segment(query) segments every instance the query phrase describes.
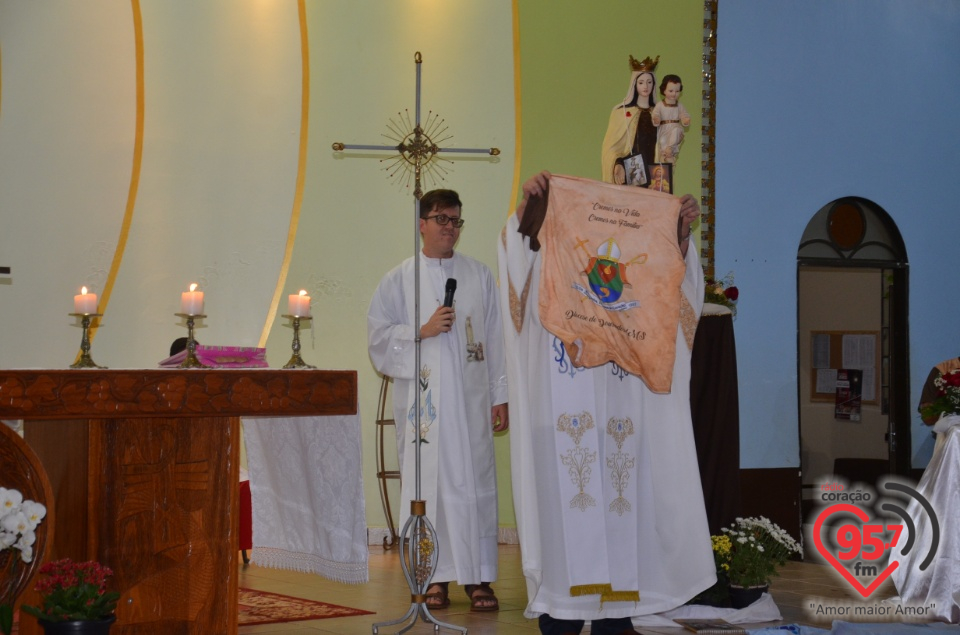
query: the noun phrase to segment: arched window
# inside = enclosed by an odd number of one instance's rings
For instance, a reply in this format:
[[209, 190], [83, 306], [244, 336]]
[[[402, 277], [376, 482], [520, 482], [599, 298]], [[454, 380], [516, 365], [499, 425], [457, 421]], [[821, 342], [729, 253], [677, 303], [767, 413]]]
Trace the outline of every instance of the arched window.
[[[823, 207], [811, 218], [801, 239], [797, 259], [804, 264], [837, 264], [890, 267], [905, 266], [907, 260], [905, 246], [896, 225], [885, 211], [873, 202], [859, 197], [845, 197], [834, 201]], [[849, 261], [867, 261], [854, 263]]]

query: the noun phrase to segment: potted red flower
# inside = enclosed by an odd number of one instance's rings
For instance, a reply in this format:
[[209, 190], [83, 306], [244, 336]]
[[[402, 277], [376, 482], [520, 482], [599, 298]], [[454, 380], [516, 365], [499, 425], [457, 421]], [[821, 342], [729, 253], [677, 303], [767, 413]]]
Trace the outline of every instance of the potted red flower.
[[40, 607], [22, 606], [23, 611], [37, 618], [46, 635], [106, 635], [116, 618], [114, 612], [120, 593], [107, 591], [106, 584], [107, 578], [113, 574], [112, 570], [93, 561], [77, 563], [68, 558], [45, 564], [39, 571], [40, 576], [35, 588], [41, 597]]

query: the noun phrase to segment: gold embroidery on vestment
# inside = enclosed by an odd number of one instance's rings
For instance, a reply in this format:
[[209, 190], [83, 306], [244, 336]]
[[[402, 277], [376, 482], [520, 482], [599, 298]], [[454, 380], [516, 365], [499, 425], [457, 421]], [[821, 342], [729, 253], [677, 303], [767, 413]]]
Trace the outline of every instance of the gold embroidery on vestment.
[[594, 428], [594, 422], [592, 416], [587, 412], [583, 412], [576, 415], [563, 414], [558, 420], [557, 431], [565, 433], [569, 435], [576, 445], [579, 445], [583, 435], [586, 431]]
[[579, 492], [573, 498], [570, 503], [571, 508], [585, 511], [589, 507], [597, 506], [595, 499], [584, 491], [586, 485], [589, 481], [592, 472], [591, 465], [597, 461], [597, 453], [578, 447], [567, 451], [567, 456], [561, 456], [562, 463], [568, 468], [568, 472], [574, 484], [579, 488]]
[[573, 441], [576, 447], [566, 451], [566, 455], [560, 455], [561, 463], [567, 467], [568, 473], [574, 485], [578, 487], [579, 491], [570, 502], [570, 507], [584, 511], [589, 507], [596, 506], [596, 500], [584, 491], [592, 474], [591, 465], [597, 461], [598, 452], [588, 448], [580, 447], [580, 443], [585, 432], [594, 428], [594, 422], [592, 416], [585, 411], [577, 415], [564, 414], [558, 419], [557, 431], [569, 435]]
[[635, 467], [635, 459], [628, 454], [619, 451], [608, 456], [606, 462], [607, 466], [610, 470], [611, 484], [619, 495], [610, 503], [609, 511], [614, 512], [621, 516], [625, 513], [631, 511], [632, 507], [629, 501], [622, 496], [628, 485], [630, 476], [629, 471]]
[[640, 596], [639, 591], [612, 591], [609, 593], [601, 593], [601, 607], [604, 602], [624, 601], [631, 602], [640, 602]]
[[629, 602], [640, 602], [640, 595], [638, 590], [630, 590], [614, 591], [611, 584], [607, 583], [596, 583], [594, 584], [575, 585], [570, 587], [570, 593], [571, 597], [578, 597], [592, 595], [599, 595], [601, 608], [604, 602], [624, 601]]
[[515, 329], [519, 333], [522, 329], [525, 313], [532, 277], [533, 268], [531, 267], [527, 275], [521, 295], [517, 296], [513, 282], [508, 276], [510, 312]]
[[630, 476], [629, 470], [635, 468], [635, 458], [629, 454], [622, 451], [623, 444], [628, 436], [634, 434], [634, 427], [630, 418], [613, 418], [609, 419], [606, 432], [613, 438], [619, 451], [607, 455], [606, 465], [610, 470], [611, 484], [618, 495], [610, 504], [609, 511], [614, 512], [621, 516], [632, 509], [630, 502], [622, 496], [628, 485]]
[[607, 426], [607, 433], [612, 436], [617, 445], [618, 449], [622, 449], [622, 445], [627, 437], [633, 434], [634, 430], [632, 422], [629, 418], [614, 418], [609, 419]]
[[598, 583], [596, 584], [575, 585], [570, 587], [570, 593], [571, 597], [575, 597], [589, 595], [596, 595], [613, 592], [611, 584], [607, 583]]
[[693, 344], [698, 322], [698, 319], [692, 306], [684, 295], [681, 294], [680, 315], [680, 322], [687, 345], [688, 349], [692, 351]]

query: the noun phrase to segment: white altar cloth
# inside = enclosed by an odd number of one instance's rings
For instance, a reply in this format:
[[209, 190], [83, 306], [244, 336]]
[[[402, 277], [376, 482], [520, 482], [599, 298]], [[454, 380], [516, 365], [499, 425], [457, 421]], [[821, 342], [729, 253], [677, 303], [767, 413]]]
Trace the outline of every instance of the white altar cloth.
[[[890, 553], [890, 562], [900, 563], [890, 576], [900, 594], [898, 600], [905, 605], [931, 607], [924, 614], [927, 619], [947, 621], [955, 624], [960, 622], [960, 534], [956, 531], [960, 520], [960, 415], [943, 416], [932, 429], [938, 434], [933, 455], [918, 484], [916, 490], [929, 501], [935, 512], [939, 528], [939, 542], [935, 557], [923, 572], [919, 568], [931, 549], [933, 532], [931, 518], [915, 499], [907, 507], [907, 514], [913, 519], [916, 529], [915, 543], [908, 556], [901, 555], [899, 544]], [[903, 531], [901, 541], [907, 540], [907, 532]]]
[[276, 418], [244, 418], [243, 423], [252, 501], [253, 531], [252, 562], [261, 566], [315, 573], [336, 581], [348, 583], [368, 582], [368, 554], [364, 499], [361, 468], [362, 464], [360, 418], [358, 414], [345, 416]]

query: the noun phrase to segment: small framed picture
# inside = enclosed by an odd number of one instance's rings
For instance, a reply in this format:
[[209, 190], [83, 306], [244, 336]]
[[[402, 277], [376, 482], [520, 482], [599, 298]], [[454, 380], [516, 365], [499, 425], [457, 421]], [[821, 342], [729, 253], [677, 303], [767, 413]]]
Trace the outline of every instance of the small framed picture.
[[625, 185], [642, 186], [647, 185], [648, 179], [642, 155], [637, 154], [623, 158], [623, 164], [625, 175]]
[[672, 193], [672, 172], [673, 164], [667, 163], [655, 163], [648, 166], [649, 176], [649, 181], [646, 186], [646, 188], [667, 193]]

